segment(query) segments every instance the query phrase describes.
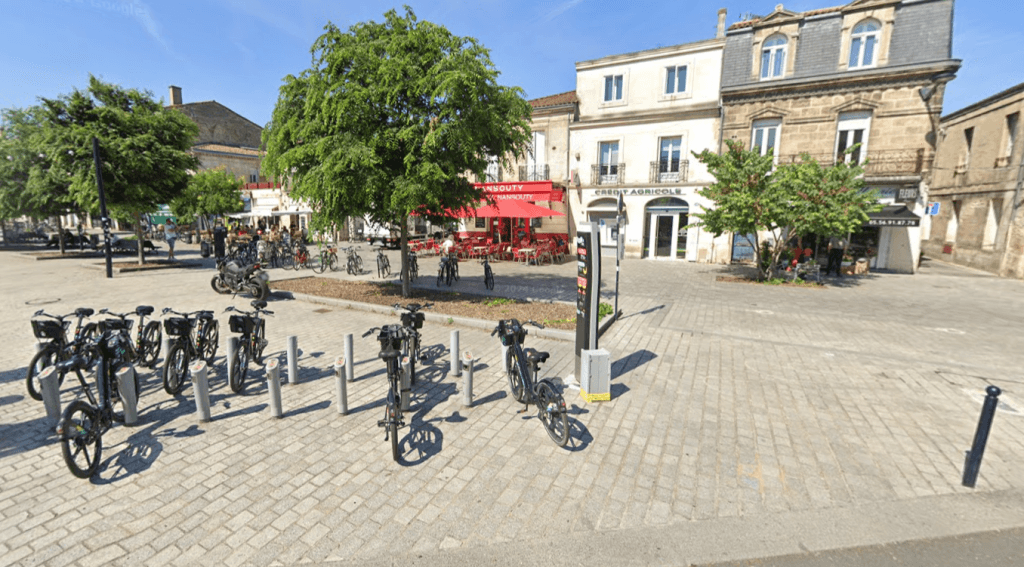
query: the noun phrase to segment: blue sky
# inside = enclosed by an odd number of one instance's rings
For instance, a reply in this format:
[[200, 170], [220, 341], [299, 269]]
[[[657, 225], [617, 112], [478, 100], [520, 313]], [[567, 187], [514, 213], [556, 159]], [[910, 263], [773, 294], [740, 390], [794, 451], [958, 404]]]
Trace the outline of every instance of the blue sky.
[[[299, 73], [310, 65], [309, 48], [328, 20], [345, 29], [356, 21], [381, 20], [385, 10], [402, 5], [385, 1], [270, 0], [0, 0], [0, 108], [35, 104], [38, 96], [51, 97], [85, 87], [90, 73], [120, 85], [148, 90], [167, 101], [168, 84], [182, 87], [184, 102], [216, 100], [261, 126], [269, 120], [283, 76]], [[780, 0], [637, 0], [621, 2], [587, 0], [523, 1], [474, 0], [426, 1], [406, 0], [420, 18], [444, 25], [455, 34], [475, 37], [490, 50], [503, 84], [523, 87], [529, 99], [575, 89], [575, 62], [616, 54], [714, 37], [718, 8], [728, 8], [728, 25], [737, 22], [743, 14], [768, 14]], [[1010, 63], [1024, 61], [1024, 32], [1019, 25], [1024, 3], [1004, 0], [960, 0], [955, 4], [954, 56], [965, 62], [957, 78], [948, 86], [944, 115], [1024, 81], [1022, 66]], [[783, 1], [788, 10], [803, 11], [841, 4], [824, 0]]]

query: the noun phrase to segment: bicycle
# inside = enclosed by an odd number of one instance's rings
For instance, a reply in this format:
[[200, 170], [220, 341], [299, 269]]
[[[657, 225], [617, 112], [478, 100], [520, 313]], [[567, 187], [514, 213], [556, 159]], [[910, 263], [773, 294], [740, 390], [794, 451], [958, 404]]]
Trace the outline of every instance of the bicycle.
[[361, 275], [363, 270], [363, 263], [354, 246], [341, 249], [347, 254], [346, 265], [346, 270], [349, 275]]
[[329, 267], [332, 271], [336, 271], [338, 267], [338, 258], [335, 248], [327, 246], [320, 249], [318, 254], [317, 261], [313, 263], [312, 267], [315, 273], [322, 273]]
[[[31, 324], [35, 337], [44, 345], [32, 358], [27, 370], [26, 383], [29, 395], [33, 400], [42, 401], [42, 395], [37, 376], [47, 367], [69, 359], [81, 350], [85, 340], [98, 334], [95, 322], [83, 325], [83, 319], [93, 316], [94, 310], [90, 308], [79, 308], [73, 313], [59, 316], [46, 313], [42, 310], [37, 311], [32, 317], [47, 317], [53, 320], [31, 319]], [[78, 317], [73, 338], [69, 343], [67, 335], [72, 322], [67, 318]], [[58, 385], [63, 383], [65, 372], [58, 372]]]
[[390, 275], [391, 271], [389, 260], [387, 256], [383, 253], [386, 248], [382, 247], [377, 250], [377, 259], [376, 259], [379, 278], [384, 278]]
[[263, 352], [268, 343], [265, 337], [265, 320], [262, 315], [267, 314], [272, 316], [273, 312], [265, 309], [267, 305], [265, 301], [253, 301], [249, 304], [256, 309], [252, 312], [241, 311], [232, 306], [228, 306], [225, 311], [237, 311], [241, 315], [231, 315], [229, 319], [229, 328], [231, 332], [240, 334], [238, 347], [233, 359], [229, 361], [229, 383], [231, 390], [235, 393], [243, 393], [250, 356], [256, 364], [262, 364], [264, 359]]
[[446, 256], [441, 256], [436, 286], [439, 287], [442, 282], [451, 287], [453, 281], [459, 281], [458, 270], [458, 262], [456, 254], [453, 253]]
[[482, 262], [484, 269], [484, 281], [486, 289], [490, 290], [494, 290], [494, 275], [487, 256], [484, 256]]
[[[513, 398], [527, 407], [517, 413], [526, 412], [530, 404], [538, 407], [538, 415], [550, 437], [559, 447], [564, 447], [569, 438], [568, 420], [564, 398], [555, 388], [549, 379], [536, 380], [540, 365], [549, 358], [549, 353], [537, 351], [531, 348], [523, 349], [522, 345], [528, 332], [517, 319], [500, 320], [491, 335], [499, 334], [502, 345], [508, 348], [506, 355], [506, 375]], [[541, 324], [528, 320], [527, 323], [543, 328]]]
[[402, 354], [408, 357], [410, 380], [410, 384], [415, 384], [416, 377], [415, 368], [416, 361], [420, 359], [420, 334], [418, 329], [422, 329], [425, 317], [421, 310], [432, 307], [433, 303], [421, 304], [409, 304], [404, 307], [398, 304], [393, 305], [396, 310], [405, 310], [400, 315], [404, 333]]
[[96, 353], [90, 356], [80, 353], [59, 364], [63, 372], [75, 371], [83, 382], [82, 373], [90, 364], [89, 359], [98, 354], [97, 387], [98, 400], [86, 389], [89, 402], [80, 399], [72, 402], [64, 411], [57, 428], [57, 435], [60, 440], [63, 458], [66, 465], [73, 475], [79, 478], [89, 478], [97, 472], [101, 459], [103, 434], [111, 428], [114, 422], [123, 422], [123, 416], [115, 413], [113, 408], [114, 400], [119, 399], [116, 374], [136, 356], [130, 339], [118, 329], [109, 329], [101, 334], [97, 340], [89, 342], [88, 350]]
[[[99, 313], [114, 316], [123, 321], [128, 338], [130, 339], [130, 332], [134, 322], [127, 318], [135, 314], [140, 318], [135, 343], [136, 358], [131, 362], [140, 364], [151, 369], [155, 367], [161, 347], [162, 332], [159, 321], [153, 320], [145, 324], [145, 318], [154, 312], [154, 308], [150, 306], [138, 306], [134, 312], [121, 314], [112, 312], [105, 308], [100, 310]], [[100, 324], [99, 328], [101, 332], [105, 329], [104, 325], [110, 326], [109, 320]]]
[[[415, 251], [410, 251], [408, 257], [408, 265], [410, 277], [410, 281], [415, 281], [418, 276], [418, 265], [417, 256]], [[404, 278], [404, 272], [403, 274], [403, 280]]]
[[202, 359], [211, 365], [216, 354], [219, 338], [219, 324], [210, 310], [202, 310], [189, 313], [180, 313], [165, 307], [163, 315], [170, 313], [179, 316], [164, 319], [164, 329], [168, 336], [173, 338], [167, 354], [163, 375], [164, 390], [170, 395], [180, 394], [184, 380], [190, 373], [189, 366], [193, 359]]
[[389, 386], [385, 408], [385, 419], [378, 421], [378, 427], [384, 427], [386, 432], [385, 441], [390, 439], [393, 458], [397, 463], [400, 457], [398, 441], [398, 429], [405, 426], [402, 413], [401, 404], [402, 391], [401, 387], [400, 364], [401, 350], [404, 338], [404, 331], [400, 325], [393, 324], [380, 327], [373, 327], [361, 336], [366, 337], [376, 331], [379, 332], [377, 339], [380, 343], [381, 349], [378, 356], [386, 363]]
[[297, 242], [294, 246], [293, 253], [292, 269], [297, 271], [301, 267], [310, 268], [310, 255], [305, 244], [301, 242]]
[[290, 245], [282, 241], [275, 246], [276, 259], [278, 266], [283, 269], [293, 268], [295, 259], [294, 252]]

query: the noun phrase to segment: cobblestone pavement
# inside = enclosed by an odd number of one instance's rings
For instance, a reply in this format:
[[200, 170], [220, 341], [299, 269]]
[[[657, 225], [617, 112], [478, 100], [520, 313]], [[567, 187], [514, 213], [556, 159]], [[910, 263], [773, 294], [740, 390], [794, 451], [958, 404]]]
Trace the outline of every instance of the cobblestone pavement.
[[[139, 424], [107, 432], [100, 473], [91, 482], [70, 476], [42, 405], [27, 397], [23, 378], [34, 347], [27, 320], [37, 308], [65, 314], [80, 306], [129, 310], [140, 304], [190, 310], [248, 303], [211, 292], [209, 269], [175, 269], [104, 277], [95, 260], [34, 260], [15, 253], [0, 253], [4, 266], [0, 287], [0, 565], [285, 564], [311, 563], [402, 564], [684, 564], [749, 558], [1024, 525], [1024, 379], [1019, 368], [1024, 344], [1024, 283], [985, 277], [963, 277], [954, 269], [833, 280], [824, 289], [796, 289], [716, 281], [732, 267], [623, 261], [620, 305], [625, 314], [600, 341], [612, 357], [612, 402], [585, 403], [568, 388], [573, 438], [566, 449], [555, 448], [532, 413], [518, 414], [499, 372], [499, 342], [480, 329], [460, 327], [461, 347], [478, 354], [473, 408], [461, 406], [461, 380], [448, 373], [449, 325], [429, 324], [423, 329], [429, 359], [414, 390], [411, 426], [401, 432], [405, 462], [395, 464], [379, 427], [386, 385], [375, 342], [358, 335], [395, 317], [274, 298], [267, 330], [270, 355], [282, 357], [287, 335], [299, 336], [300, 382], [283, 386], [284, 418], [271, 419], [261, 368], [243, 396], [226, 387], [226, 317], [222, 315], [222, 344], [211, 378], [213, 422], [199, 424], [189, 386], [178, 399], [164, 394], [158, 372], [143, 371]], [[573, 264], [539, 267], [499, 263], [497, 293], [560, 300], [571, 298]], [[960, 487], [964, 451], [971, 443], [985, 385], [1004, 389], [976, 490]], [[356, 381], [348, 387], [350, 415], [339, 416], [330, 368], [347, 332], [355, 334]], [[553, 353], [542, 373], [563, 378], [572, 370], [572, 344], [531, 337], [529, 345]], [[480, 265], [465, 262], [459, 289], [483, 292]], [[69, 380], [61, 395], [65, 405], [77, 396]], [[197, 247], [186, 245], [179, 258], [194, 259]], [[273, 278], [307, 275], [273, 269]]]

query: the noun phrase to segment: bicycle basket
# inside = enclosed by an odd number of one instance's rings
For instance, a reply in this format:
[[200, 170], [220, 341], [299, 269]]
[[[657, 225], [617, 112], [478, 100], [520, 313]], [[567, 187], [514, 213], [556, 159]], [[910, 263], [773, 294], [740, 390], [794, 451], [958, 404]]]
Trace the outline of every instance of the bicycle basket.
[[501, 341], [503, 346], [510, 347], [514, 345], [517, 341], [521, 345], [525, 344], [526, 329], [520, 326], [516, 328], [510, 325], [506, 327], [505, 332], [501, 334]]
[[60, 322], [52, 320], [32, 320], [31, 322], [34, 335], [39, 339], [56, 339], [63, 334], [63, 327]]
[[381, 350], [394, 350], [401, 351], [402, 347], [402, 335], [398, 330], [391, 327], [383, 327], [380, 332], [377, 339], [381, 345]]
[[229, 319], [229, 328], [232, 333], [241, 333], [250, 332], [254, 325], [251, 319], [245, 316], [237, 315], [231, 315]]
[[180, 317], [172, 317], [164, 320], [164, 324], [165, 332], [170, 336], [183, 336], [189, 334], [191, 329], [191, 325], [187, 319]]
[[406, 312], [401, 314], [401, 319], [403, 327], [412, 327], [416, 329], [419, 329], [423, 328], [424, 320], [425, 318], [423, 313], [419, 312], [413, 313]]
[[104, 333], [108, 331], [129, 331], [132, 325], [132, 320], [125, 320], [117, 318], [110, 318], [99, 322], [98, 327], [100, 333]]

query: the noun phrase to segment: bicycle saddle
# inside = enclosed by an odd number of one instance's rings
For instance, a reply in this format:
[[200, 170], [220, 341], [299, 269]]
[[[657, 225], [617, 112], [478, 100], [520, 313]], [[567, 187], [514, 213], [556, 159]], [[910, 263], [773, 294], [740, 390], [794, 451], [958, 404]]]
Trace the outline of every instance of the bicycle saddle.
[[77, 308], [74, 314], [78, 317], [90, 317], [95, 313], [94, 309], [90, 308]]
[[255, 308], [256, 309], [264, 309], [267, 305], [266, 301], [260, 300], [255, 300], [251, 302], [251, 306]]
[[545, 352], [537, 351], [531, 348], [524, 349], [524, 354], [527, 358], [528, 361], [534, 364], [540, 364], [545, 362], [550, 356], [550, 352]]
[[383, 359], [389, 359], [387, 358], [398, 359], [401, 355], [400, 351], [393, 349], [386, 349], [380, 351], [378, 356]]
[[212, 311], [207, 310], [204, 310], [197, 312], [197, 318], [202, 319], [213, 319], [214, 315]]
[[136, 314], [140, 316], [146, 316], [150, 315], [154, 312], [154, 308], [151, 306], [138, 306], [136, 310]]

